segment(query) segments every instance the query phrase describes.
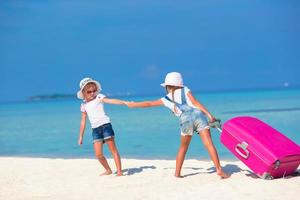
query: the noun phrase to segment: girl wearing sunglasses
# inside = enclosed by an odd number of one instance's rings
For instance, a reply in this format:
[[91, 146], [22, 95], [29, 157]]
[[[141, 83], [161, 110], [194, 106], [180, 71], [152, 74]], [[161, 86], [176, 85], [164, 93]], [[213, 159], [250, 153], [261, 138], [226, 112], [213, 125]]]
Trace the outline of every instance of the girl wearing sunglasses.
[[83, 100], [80, 108], [81, 112], [81, 118], [79, 135], [78, 144], [82, 145], [83, 141], [83, 137], [85, 129], [86, 123], [86, 119], [88, 116], [92, 128], [93, 142], [95, 154], [97, 158], [106, 171], [99, 175], [109, 175], [113, 173], [103, 153], [103, 144], [106, 143], [107, 144], [116, 164], [117, 172], [117, 176], [122, 176], [122, 169], [120, 156], [114, 140], [115, 135], [111, 124], [110, 119], [106, 114], [104, 110], [104, 103], [115, 104], [124, 104], [124, 102], [120, 100], [116, 99], [111, 99], [100, 93], [101, 89], [100, 83], [90, 78], [85, 78], [80, 81], [80, 89], [77, 93], [77, 97]]

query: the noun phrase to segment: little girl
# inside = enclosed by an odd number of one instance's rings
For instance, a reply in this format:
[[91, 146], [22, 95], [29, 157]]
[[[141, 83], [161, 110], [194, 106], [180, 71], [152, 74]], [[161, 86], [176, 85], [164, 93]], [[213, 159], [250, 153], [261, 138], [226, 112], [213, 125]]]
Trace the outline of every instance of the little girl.
[[210, 112], [192, 95], [191, 91], [187, 87], [183, 85], [183, 82], [181, 74], [177, 72], [172, 72], [167, 74], [165, 78], [165, 82], [161, 85], [166, 88], [167, 95], [160, 99], [152, 101], [136, 102], [125, 102], [128, 107], [146, 107], [159, 106], [163, 105], [167, 107], [172, 110], [175, 115], [180, 118], [181, 136], [181, 142], [179, 150], [177, 156], [176, 160], [176, 164], [175, 177], [179, 177], [182, 178], [181, 174], [181, 170], [187, 150], [194, 132], [198, 132], [215, 166], [218, 175], [222, 178], [227, 178], [230, 176], [223, 171], [220, 164], [217, 152], [211, 138], [208, 122], [206, 116], [209, 118], [210, 122], [214, 122], [216, 120]]
[[80, 99], [84, 99], [80, 109], [82, 113], [78, 143], [80, 145], [82, 144], [86, 123], [86, 117], [88, 116], [91, 124], [95, 154], [99, 161], [102, 165], [106, 171], [99, 175], [108, 175], [113, 173], [106, 159], [103, 154], [103, 144], [106, 142], [112, 154], [116, 165], [117, 171], [117, 176], [123, 176], [122, 172], [120, 156], [117, 149], [114, 139], [114, 132], [112, 126], [110, 122], [110, 118], [105, 114], [104, 109], [103, 103], [118, 104], [124, 104], [124, 102], [120, 100], [116, 99], [110, 99], [99, 93], [101, 90], [101, 85], [96, 81], [90, 78], [85, 78], [80, 81], [80, 89], [77, 93], [77, 97]]

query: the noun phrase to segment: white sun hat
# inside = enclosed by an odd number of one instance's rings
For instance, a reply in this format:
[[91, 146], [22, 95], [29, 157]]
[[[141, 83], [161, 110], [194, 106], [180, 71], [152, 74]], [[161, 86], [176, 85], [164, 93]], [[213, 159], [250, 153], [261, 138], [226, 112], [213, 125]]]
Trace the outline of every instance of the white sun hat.
[[101, 90], [101, 86], [99, 82], [95, 80], [91, 79], [93, 78], [85, 77], [87, 78], [83, 78], [80, 82], [79, 85], [80, 89], [77, 93], [77, 97], [80, 99], [84, 99], [84, 97], [82, 91], [87, 84], [90, 83], [95, 83], [97, 88], [97, 92], [100, 92]]
[[175, 86], [184, 87], [183, 82], [183, 80], [181, 74], [177, 72], [171, 72], [167, 74], [165, 78], [165, 82], [161, 84], [160, 85], [164, 87], [168, 86], [166, 85]]

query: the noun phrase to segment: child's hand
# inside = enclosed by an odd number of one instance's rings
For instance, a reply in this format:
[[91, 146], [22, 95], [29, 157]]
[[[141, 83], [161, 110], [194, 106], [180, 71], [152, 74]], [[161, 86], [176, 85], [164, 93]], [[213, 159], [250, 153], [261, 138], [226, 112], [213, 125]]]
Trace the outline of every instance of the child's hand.
[[215, 123], [216, 119], [214, 116], [210, 115], [209, 116], [209, 122], [213, 123], [214, 121]]
[[82, 145], [83, 141], [83, 137], [81, 135], [78, 140], [78, 145]]

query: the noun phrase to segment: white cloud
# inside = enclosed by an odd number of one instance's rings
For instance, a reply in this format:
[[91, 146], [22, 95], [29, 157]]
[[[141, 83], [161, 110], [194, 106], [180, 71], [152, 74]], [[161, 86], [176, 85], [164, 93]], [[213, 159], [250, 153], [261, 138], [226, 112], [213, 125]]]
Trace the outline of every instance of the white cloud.
[[151, 79], [155, 79], [159, 78], [162, 72], [161, 71], [157, 65], [151, 64], [152, 65], [147, 65], [146, 67], [141, 70], [141, 76], [144, 78], [149, 79], [153, 80]]

